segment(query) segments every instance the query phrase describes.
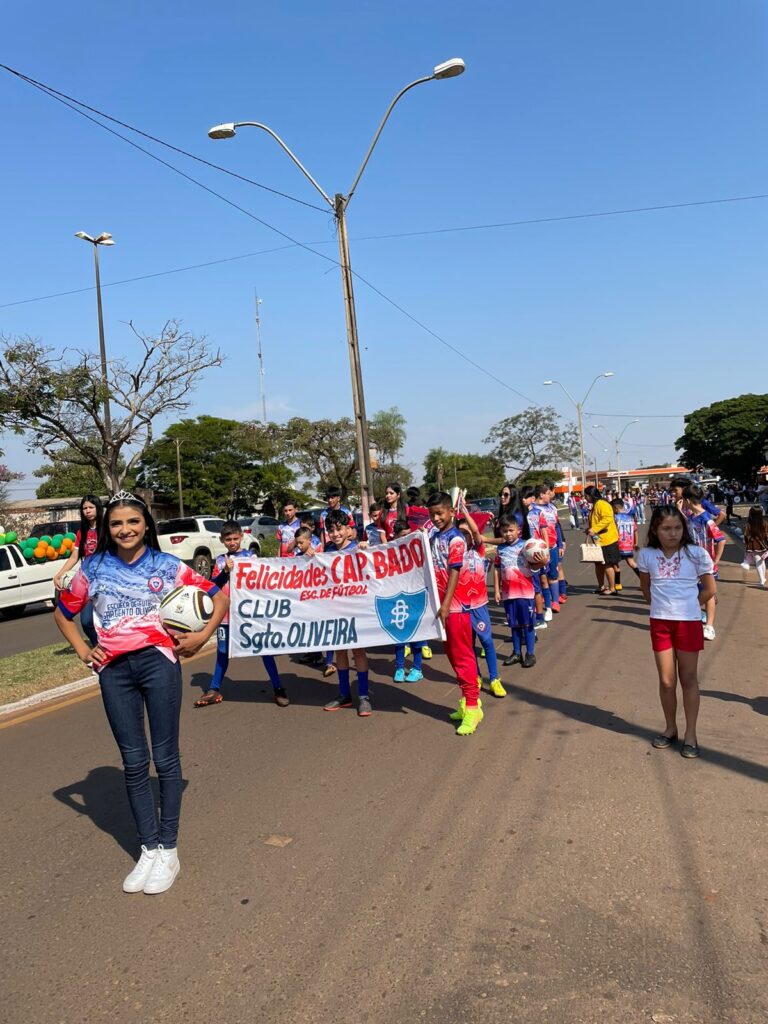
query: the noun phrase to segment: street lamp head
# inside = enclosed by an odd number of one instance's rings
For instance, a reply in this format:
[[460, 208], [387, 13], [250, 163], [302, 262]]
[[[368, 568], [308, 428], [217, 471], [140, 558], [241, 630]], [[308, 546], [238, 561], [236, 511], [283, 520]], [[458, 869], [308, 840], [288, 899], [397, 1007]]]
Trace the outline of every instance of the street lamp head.
[[465, 70], [465, 63], [463, 59], [459, 58], [452, 58], [436, 66], [433, 70], [432, 77], [435, 79], [445, 79], [460, 76]]
[[553, 380], [545, 380], [544, 382], [543, 380], [543, 385], [548, 386], [552, 385], [556, 382]]
[[226, 139], [233, 138], [236, 134], [236, 130], [235, 123], [224, 123], [213, 127], [208, 130], [208, 136], [212, 139]]
[[107, 232], [103, 232], [94, 240], [96, 244], [100, 244], [111, 245], [115, 244], [113, 240], [112, 234]]
[[602, 374], [602, 376], [606, 378], [614, 376], [614, 375], [613, 371], [607, 371]]
[[86, 240], [93, 243], [95, 239], [86, 233], [82, 231], [75, 232], [75, 236], [83, 240]]

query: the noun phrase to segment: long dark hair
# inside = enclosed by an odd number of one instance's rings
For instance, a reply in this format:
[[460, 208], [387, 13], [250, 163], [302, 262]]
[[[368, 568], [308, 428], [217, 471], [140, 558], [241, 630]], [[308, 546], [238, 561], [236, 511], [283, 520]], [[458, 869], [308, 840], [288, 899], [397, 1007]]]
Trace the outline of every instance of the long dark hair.
[[752, 541], [757, 541], [765, 546], [768, 546], [768, 529], [763, 512], [761, 508], [754, 507], [750, 509], [747, 523], [744, 529], [744, 540], [746, 544]]
[[527, 511], [522, 503], [521, 493], [515, 485], [506, 483], [501, 491], [508, 490], [510, 495], [509, 499], [506, 503], [500, 493], [499, 513], [496, 520], [495, 531], [495, 536], [500, 536], [500, 522], [503, 516], [512, 516], [517, 519], [519, 525], [519, 517], [522, 516], [523, 524], [521, 528], [524, 533], [526, 526]]
[[159, 550], [159, 544], [156, 525], [147, 505], [139, 498], [132, 495], [117, 496], [108, 503], [104, 517], [103, 528], [100, 532], [96, 554], [103, 556], [107, 552], [115, 554], [117, 550], [117, 546], [111, 537], [109, 527], [109, 517], [111, 510], [123, 507], [133, 508], [141, 512], [144, 518], [146, 526], [144, 541], [147, 547], [153, 550]]
[[[396, 510], [397, 514], [396, 519], [401, 520], [407, 520], [407, 506], [402, 496], [402, 485], [396, 482], [388, 484], [384, 491], [391, 490], [397, 494]], [[384, 496], [382, 510], [379, 514], [382, 523], [387, 512], [391, 511], [391, 507], [386, 501], [386, 496]]]
[[[80, 513], [80, 539], [78, 547], [78, 554], [81, 561], [85, 558], [88, 531], [93, 528], [97, 530], [97, 535], [100, 536], [104, 517], [104, 511], [101, 499], [97, 496], [90, 494], [86, 494], [81, 500], [79, 509]], [[96, 519], [92, 527], [84, 515], [83, 508], [86, 503], [93, 504], [96, 510]]]
[[683, 547], [696, 546], [688, 527], [688, 523], [685, 516], [676, 505], [662, 505], [656, 507], [653, 511], [648, 528], [646, 546], [657, 549], [662, 547], [658, 537], [658, 529], [661, 522], [668, 518], [674, 518], [681, 522], [683, 529], [680, 545]]

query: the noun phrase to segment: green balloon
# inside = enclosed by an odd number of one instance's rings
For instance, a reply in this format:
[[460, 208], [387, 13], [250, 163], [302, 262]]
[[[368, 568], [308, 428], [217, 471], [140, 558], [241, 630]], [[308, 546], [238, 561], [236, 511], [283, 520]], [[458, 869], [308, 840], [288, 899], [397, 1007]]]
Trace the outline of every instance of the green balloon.
[[51, 544], [56, 549], [60, 548], [65, 536], [61, 534], [57, 534], [52, 537]]
[[64, 535], [65, 539], [70, 540], [73, 542], [76, 540], [76, 534], [71, 532], [69, 532]]
[[17, 534], [14, 530], [10, 532], [6, 533], [6, 543], [13, 543], [17, 541]]
[[6, 534], [4, 533], [0, 533], [0, 545], [4, 544], [6, 541]]
[[47, 545], [50, 545], [52, 540], [51, 536], [47, 535], [45, 535], [40, 538], [40, 543], [43, 543]]

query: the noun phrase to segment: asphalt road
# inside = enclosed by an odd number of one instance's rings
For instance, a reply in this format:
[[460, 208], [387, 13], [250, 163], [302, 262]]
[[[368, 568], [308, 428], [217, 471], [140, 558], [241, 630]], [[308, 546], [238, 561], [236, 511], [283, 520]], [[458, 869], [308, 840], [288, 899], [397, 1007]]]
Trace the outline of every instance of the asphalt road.
[[373, 658], [374, 716], [361, 721], [352, 711], [326, 715], [319, 710], [333, 688], [311, 670], [285, 663], [285, 682], [294, 703], [280, 710], [270, 701], [260, 661], [236, 660], [222, 705], [196, 711], [190, 706], [211, 668], [210, 655], [187, 665], [181, 730], [185, 788], [178, 881], [164, 896], [124, 895], [119, 886], [137, 852], [115, 747], [96, 697], [0, 729], [3, 960], [3, 1019], [10, 1024], [159, 1022], [305, 1024], [553, 1024], [661, 1022], [669, 1024], [763, 1024], [768, 1018], [768, 914], [765, 863], [768, 700], [757, 664], [764, 654], [767, 593], [743, 583], [737, 567], [726, 568], [715, 640], [702, 658], [701, 760], [690, 761], [648, 745], [661, 723], [644, 607], [633, 579], [620, 599], [591, 595], [591, 567], [577, 565], [568, 553], [574, 596], [542, 638], [534, 670], [506, 669], [507, 699], [485, 698], [486, 718], [473, 738], [457, 738], [446, 716], [458, 697], [442, 655], [428, 663], [428, 680], [407, 688], [390, 682], [391, 658]]

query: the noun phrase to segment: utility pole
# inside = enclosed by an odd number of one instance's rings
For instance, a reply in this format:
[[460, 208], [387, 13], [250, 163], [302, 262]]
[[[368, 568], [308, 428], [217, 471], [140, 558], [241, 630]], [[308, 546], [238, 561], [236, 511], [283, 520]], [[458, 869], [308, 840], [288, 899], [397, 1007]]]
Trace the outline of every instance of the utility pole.
[[262, 410], [262, 421], [265, 427], [267, 423], [266, 402], [265, 375], [263, 357], [261, 333], [261, 320], [259, 308], [262, 300], [258, 296], [256, 290], [254, 290], [255, 304], [255, 317], [258, 357], [259, 363], [260, 394]]
[[184, 517], [184, 510], [182, 484], [180, 457], [180, 447], [184, 440], [176, 437], [174, 440], [176, 451], [177, 479], [179, 514], [180, 517]]

